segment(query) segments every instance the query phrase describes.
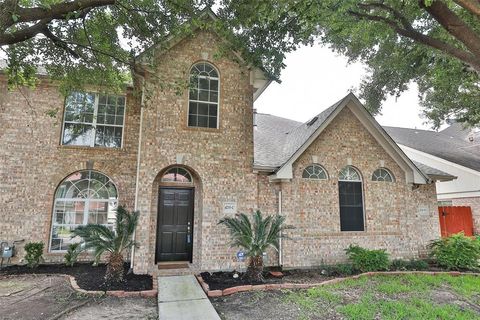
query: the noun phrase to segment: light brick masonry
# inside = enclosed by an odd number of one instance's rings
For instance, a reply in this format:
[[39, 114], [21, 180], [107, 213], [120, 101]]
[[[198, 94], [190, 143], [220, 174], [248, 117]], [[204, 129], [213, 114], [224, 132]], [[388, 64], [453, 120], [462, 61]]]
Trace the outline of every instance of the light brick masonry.
[[[165, 170], [183, 159], [179, 165], [189, 170], [194, 178], [195, 196], [194, 213], [193, 260], [191, 271], [243, 268], [245, 263], [237, 262], [235, 255], [238, 249], [229, 247], [229, 237], [226, 229], [217, 222], [223, 217], [222, 204], [228, 201], [236, 201], [239, 213], [259, 209], [268, 214], [276, 214], [278, 209], [278, 192], [282, 190], [283, 212], [294, 229], [288, 232], [289, 238], [283, 241], [283, 264], [287, 267], [305, 267], [345, 260], [344, 249], [354, 243], [371, 248], [385, 248], [393, 257], [410, 258], [424, 254], [427, 243], [439, 235], [434, 183], [414, 188], [406, 183], [403, 171], [348, 109], [344, 109], [294, 164], [294, 176], [291, 181], [269, 182], [268, 176], [253, 170], [253, 88], [250, 82], [250, 71], [230, 57], [216, 55], [219, 39], [209, 32], [199, 32], [178, 43], [168, 51], [158, 54], [156, 72], [146, 75], [147, 100], [144, 109], [139, 181], [138, 209], [141, 214], [136, 234], [139, 247], [135, 252], [135, 273], [156, 273], [155, 257], [159, 184]], [[93, 168], [110, 177], [118, 188], [119, 202], [131, 209], [134, 203], [140, 116], [140, 103], [131, 94], [127, 94], [127, 109], [123, 148], [117, 149], [61, 146], [60, 142], [64, 101], [56, 86], [47, 79], [43, 79], [37, 88], [8, 91], [5, 77], [0, 76], [0, 240], [18, 240], [49, 242], [54, 196], [57, 185], [70, 173], [87, 168], [87, 161], [93, 161]], [[188, 92], [178, 95], [175, 89], [165, 86], [165, 81], [188, 80], [190, 66], [205, 59], [219, 69], [220, 85], [219, 129], [187, 128]], [[347, 158], [362, 173], [366, 232], [340, 232], [338, 197], [338, 171], [347, 164]], [[329, 180], [307, 181], [300, 178], [303, 168], [312, 162], [312, 155], [328, 170]], [[394, 183], [372, 182], [371, 175], [382, 163], [392, 171], [396, 179]], [[60, 261], [64, 255], [45, 251], [46, 261]], [[268, 264], [277, 264], [277, 254], [269, 252]], [[52, 109], [58, 110], [56, 118], [45, 114]], [[19, 257], [23, 256], [21, 245]]]

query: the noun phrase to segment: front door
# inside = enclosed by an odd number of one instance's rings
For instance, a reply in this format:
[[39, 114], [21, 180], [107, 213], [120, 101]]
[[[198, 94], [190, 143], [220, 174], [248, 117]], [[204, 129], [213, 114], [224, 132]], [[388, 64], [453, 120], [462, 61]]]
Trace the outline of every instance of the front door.
[[193, 203], [194, 189], [168, 188], [161, 187], [159, 193], [159, 197], [157, 227], [156, 262], [163, 261], [192, 261], [193, 225]]

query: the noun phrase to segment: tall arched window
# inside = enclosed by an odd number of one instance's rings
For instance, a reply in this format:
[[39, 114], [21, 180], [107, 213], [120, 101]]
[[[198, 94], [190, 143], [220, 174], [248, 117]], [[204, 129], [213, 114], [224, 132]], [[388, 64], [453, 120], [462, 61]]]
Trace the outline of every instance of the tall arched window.
[[205, 62], [200, 62], [193, 66], [190, 72], [189, 108], [188, 117], [188, 127], [218, 128], [219, 88], [219, 78], [217, 70], [211, 65]]
[[55, 195], [50, 246], [50, 251], [60, 251], [67, 250], [69, 244], [80, 241], [80, 239], [71, 239], [71, 231], [79, 226], [89, 224], [99, 224], [114, 228], [118, 197], [116, 188], [113, 182], [106, 176], [100, 172], [89, 170], [82, 170], [74, 173], [64, 179], [58, 187]]
[[340, 227], [341, 231], [364, 231], [363, 197], [362, 181], [360, 173], [358, 170], [351, 166], [345, 166], [339, 173], [339, 195], [340, 217]]
[[379, 168], [375, 170], [372, 175], [372, 181], [378, 181], [393, 182], [394, 180], [393, 174], [387, 169], [385, 168]]

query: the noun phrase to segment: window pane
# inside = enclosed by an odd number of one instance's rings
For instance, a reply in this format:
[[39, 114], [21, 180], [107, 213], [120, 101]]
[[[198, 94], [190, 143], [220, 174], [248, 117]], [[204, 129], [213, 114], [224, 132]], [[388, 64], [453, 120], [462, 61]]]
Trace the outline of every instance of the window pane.
[[218, 91], [218, 80], [210, 80], [210, 90], [213, 91]]
[[208, 101], [209, 99], [209, 91], [207, 90], [199, 90], [199, 96], [198, 100], [203, 101]]
[[211, 91], [210, 94], [210, 100], [208, 101], [214, 102], [218, 102], [218, 93], [213, 91]]
[[198, 115], [208, 115], [209, 110], [208, 105], [209, 104], [199, 103], [198, 106]]
[[195, 102], [190, 102], [189, 105], [189, 114], [197, 114], [197, 103]]
[[89, 125], [79, 124], [65, 123], [63, 139], [63, 144], [68, 145], [74, 145], [87, 146], [91, 145], [93, 137], [93, 126]]
[[217, 116], [217, 105], [211, 104], [209, 106], [209, 115], [212, 116]]
[[192, 100], [199, 100], [198, 97], [198, 90], [196, 88], [192, 88], [191, 90], [190, 88], [190, 93], [189, 98]]
[[209, 117], [209, 126], [207, 127], [212, 128], [217, 128], [217, 117]]
[[209, 80], [205, 78], [200, 77], [199, 80], [199, 89], [209, 90]]
[[197, 119], [198, 123], [196, 124], [200, 127], [208, 127], [208, 116], [201, 116], [199, 115]]
[[195, 115], [189, 115], [188, 122], [188, 126], [197, 126], [197, 116]]

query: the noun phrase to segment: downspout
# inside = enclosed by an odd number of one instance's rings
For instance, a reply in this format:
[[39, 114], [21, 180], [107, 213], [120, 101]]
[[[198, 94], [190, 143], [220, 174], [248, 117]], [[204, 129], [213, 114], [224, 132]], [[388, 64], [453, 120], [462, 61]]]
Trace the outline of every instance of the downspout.
[[[141, 106], [140, 114], [139, 135], [138, 139], [137, 160], [135, 190], [134, 207], [134, 211], [138, 211], [138, 205], [139, 183], [140, 164], [141, 156], [142, 135], [143, 121], [144, 103], [145, 91], [145, 80], [144, 76], [136, 75], [142, 79], [141, 88], [141, 95], [140, 108]], [[135, 245], [132, 245], [131, 251], [130, 262], [130, 268], [128, 272], [133, 274]], [[131, 238], [135, 243], [136, 235], [136, 227]]]
[[[281, 268], [283, 264], [282, 253], [282, 237], [283, 235], [281, 230], [280, 232], [279, 244], [278, 261], [279, 265]], [[282, 192], [280, 189], [278, 192], [278, 214], [281, 215], [282, 213]]]

